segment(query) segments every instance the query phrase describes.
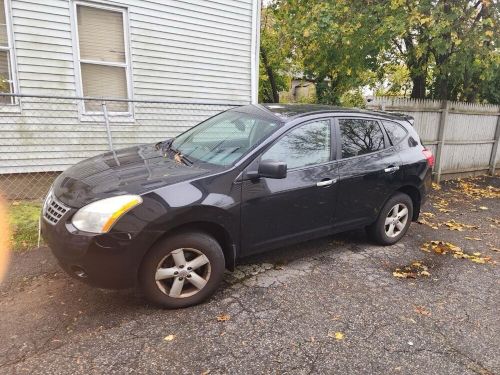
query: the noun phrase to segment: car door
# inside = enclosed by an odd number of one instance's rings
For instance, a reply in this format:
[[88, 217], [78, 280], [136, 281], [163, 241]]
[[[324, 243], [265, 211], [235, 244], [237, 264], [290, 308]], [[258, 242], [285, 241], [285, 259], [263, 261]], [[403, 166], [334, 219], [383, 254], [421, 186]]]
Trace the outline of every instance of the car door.
[[332, 227], [338, 175], [337, 167], [333, 159], [335, 148], [332, 141], [333, 125], [331, 119], [317, 119], [294, 127], [278, 139], [249, 166], [250, 171], [261, 160], [275, 160], [287, 163], [287, 177], [282, 179], [262, 178], [242, 181], [242, 203], [241, 210], [242, 250], [244, 254], [253, 253], [308, 237], [313, 237], [322, 232], [327, 231]]
[[340, 143], [338, 155], [339, 163], [338, 203], [335, 216], [336, 224], [340, 226], [352, 226], [371, 223], [377, 217], [378, 211], [394, 190], [396, 190], [401, 179], [401, 159], [390, 143], [379, 121], [375, 119], [365, 118], [336, 118], [336, 129]]

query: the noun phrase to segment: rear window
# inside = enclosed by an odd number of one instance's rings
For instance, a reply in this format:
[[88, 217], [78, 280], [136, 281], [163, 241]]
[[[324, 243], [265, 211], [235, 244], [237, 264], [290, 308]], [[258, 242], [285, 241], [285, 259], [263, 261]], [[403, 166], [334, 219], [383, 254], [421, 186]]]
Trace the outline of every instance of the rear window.
[[390, 121], [383, 121], [384, 128], [386, 129], [387, 133], [388, 136], [393, 146], [399, 143], [405, 138], [408, 133], [408, 131], [401, 125], [397, 123]]
[[378, 121], [365, 119], [339, 119], [340, 128], [342, 140], [342, 158], [347, 158], [367, 154], [381, 150], [385, 148], [383, 133], [379, 125]]

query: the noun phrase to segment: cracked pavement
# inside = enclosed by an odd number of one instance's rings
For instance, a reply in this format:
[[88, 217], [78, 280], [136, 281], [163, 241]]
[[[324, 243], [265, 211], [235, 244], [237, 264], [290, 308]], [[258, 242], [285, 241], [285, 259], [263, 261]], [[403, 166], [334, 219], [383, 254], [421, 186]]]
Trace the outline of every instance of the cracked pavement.
[[[426, 225], [413, 223], [406, 237], [398, 244], [388, 247], [373, 246], [362, 230], [331, 236], [245, 259], [235, 272], [226, 274], [224, 284], [213, 298], [202, 305], [180, 310], [162, 310], [146, 304], [134, 290], [110, 291], [91, 288], [68, 277], [59, 269], [48, 249], [42, 248], [15, 254], [6, 280], [0, 287], [0, 372], [5, 374], [174, 373], [199, 374], [315, 374], [319, 373], [372, 374], [500, 374], [500, 292], [498, 264], [478, 264], [448, 255], [423, 252], [420, 248], [425, 241], [440, 240], [452, 242], [468, 252], [480, 252], [498, 263], [499, 234], [500, 198], [473, 200], [450, 191], [455, 185], [449, 182], [441, 191], [435, 192], [422, 211], [434, 213], [436, 223], [454, 219], [458, 222], [480, 226], [462, 232], [452, 231], [443, 226], [436, 230]], [[392, 273], [395, 269], [409, 264], [416, 260], [427, 266], [431, 276], [412, 279], [395, 278]], [[441, 212], [434, 205], [441, 198], [446, 199], [450, 212]], [[500, 185], [500, 178], [473, 180], [481, 185]], [[221, 313], [231, 316], [226, 322], [216, 320]], [[335, 333], [343, 333], [343, 339], [335, 339]], [[474, 236], [482, 240], [468, 240], [465, 236]]]

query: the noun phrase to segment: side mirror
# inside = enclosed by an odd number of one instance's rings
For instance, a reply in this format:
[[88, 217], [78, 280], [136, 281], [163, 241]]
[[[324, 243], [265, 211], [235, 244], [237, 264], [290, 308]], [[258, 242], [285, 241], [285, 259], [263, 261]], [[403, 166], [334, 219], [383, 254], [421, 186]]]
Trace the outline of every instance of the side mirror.
[[281, 179], [286, 178], [287, 174], [287, 164], [284, 162], [272, 160], [261, 160], [259, 164], [258, 171], [258, 176], [263, 177], [277, 179]]

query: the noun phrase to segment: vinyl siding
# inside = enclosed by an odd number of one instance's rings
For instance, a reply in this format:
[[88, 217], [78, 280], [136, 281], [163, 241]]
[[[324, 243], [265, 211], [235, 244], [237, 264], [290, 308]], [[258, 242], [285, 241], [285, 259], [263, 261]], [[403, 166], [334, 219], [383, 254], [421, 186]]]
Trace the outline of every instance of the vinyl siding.
[[[99, 2], [113, 6], [122, 6], [128, 9], [131, 76], [134, 99], [189, 102], [194, 104], [134, 104], [133, 119], [114, 118], [111, 124], [114, 147], [118, 148], [141, 143], [154, 142], [177, 134], [212, 115], [235, 105], [247, 104], [252, 101], [252, 62], [253, 20], [256, 0], [119, 0]], [[58, 99], [22, 98], [19, 105], [10, 108], [0, 105], [0, 173], [16, 173], [63, 170], [83, 158], [107, 151], [109, 147], [103, 116], [82, 119], [75, 100]], [[68, 0], [11, 0], [12, 25], [17, 66], [19, 93], [27, 95], [52, 95], [73, 97], [78, 95], [71, 22], [71, 8], [73, 4]], [[204, 103], [221, 103], [215, 106], [202, 105]]]

